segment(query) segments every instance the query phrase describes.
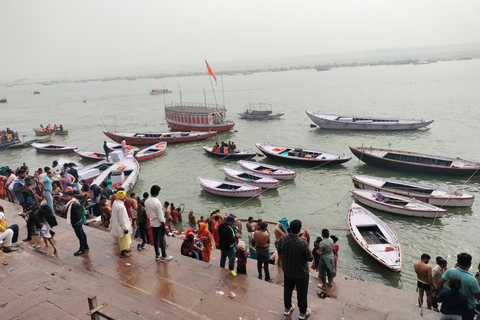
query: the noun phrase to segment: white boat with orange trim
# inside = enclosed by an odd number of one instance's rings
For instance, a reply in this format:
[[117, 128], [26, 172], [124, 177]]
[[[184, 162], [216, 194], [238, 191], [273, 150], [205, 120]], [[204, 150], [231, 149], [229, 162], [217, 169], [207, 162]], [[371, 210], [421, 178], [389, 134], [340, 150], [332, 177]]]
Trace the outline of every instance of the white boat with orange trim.
[[[113, 142], [107, 142], [106, 144], [109, 149], [111, 152], [116, 151], [122, 151], [122, 148], [121, 143]], [[127, 143], [126, 148], [127, 153], [129, 152], [133, 152], [133, 154], [135, 154], [139, 152], [140, 150], [139, 148], [128, 144]]]
[[291, 180], [295, 179], [296, 175], [295, 171], [290, 170], [283, 167], [262, 163], [251, 161], [240, 160], [236, 162], [242, 167], [242, 168], [248, 172], [252, 172], [261, 175], [273, 178], [279, 180]]
[[351, 192], [357, 201], [368, 206], [379, 210], [401, 215], [408, 216], [430, 218], [439, 218], [445, 215], [447, 212], [446, 210], [426, 203], [410, 197], [406, 197], [382, 191], [378, 191], [359, 189], [353, 189]]
[[128, 153], [124, 159], [121, 151], [115, 151], [110, 154], [111, 160], [115, 161], [114, 164], [104, 171], [97, 177], [92, 181], [92, 184], [97, 184], [95, 185], [100, 186], [102, 182], [107, 182], [108, 187], [115, 191], [119, 187], [123, 187], [126, 192], [133, 188], [134, 185], [138, 179], [140, 170], [140, 167], [138, 162], [132, 154]]
[[149, 159], [160, 156], [164, 153], [167, 146], [167, 142], [161, 142], [156, 144], [155, 144], [139, 151], [135, 156], [138, 161], [148, 160]]
[[217, 132], [230, 130], [235, 124], [233, 121], [226, 120], [226, 108], [222, 105], [214, 104], [208, 104], [188, 103], [183, 102], [179, 103], [173, 103], [165, 106], [165, 118], [168, 125], [172, 130], [187, 131], [217, 131]]
[[400, 272], [402, 265], [402, 252], [400, 244], [397, 238], [391, 229], [380, 219], [372, 213], [354, 202], [352, 204], [348, 212], [347, 221], [350, 232], [355, 240], [361, 248], [382, 265], [394, 272]]
[[82, 159], [89, 160], [98, 161], [105, 160], [106, 158], [106, 154], [101, 152], [88, 151], [82, 150], [75, 150], [75, 153], [81, 157]]
[[83, 180], [87, 183], [92, 183], [96, 177], [97, 177], [104, 171], [111, 167], [114, 163], [106, 160], [102, 160], [95, 163], [85, 167], [78, 169], [79, 181]]
[[246, 183], [250, 185], [260, 187], [266, 189], [277, 189], [279, 186], [279, 181], [275, 179], [247, 172], [245, 171], [225, 166], [220, 168], [224, 173], [226, 178], [231, 181], [235, 182]]
[[208, 192], [214, 194], [222, 196], [230, 197], [245, 198], [257, 197], [261, 194], [262, 188], [250, 185], [243, 183], [233, 182], [208, 178], [198, 177], [197, 180], [200, 184], [203, 189]]

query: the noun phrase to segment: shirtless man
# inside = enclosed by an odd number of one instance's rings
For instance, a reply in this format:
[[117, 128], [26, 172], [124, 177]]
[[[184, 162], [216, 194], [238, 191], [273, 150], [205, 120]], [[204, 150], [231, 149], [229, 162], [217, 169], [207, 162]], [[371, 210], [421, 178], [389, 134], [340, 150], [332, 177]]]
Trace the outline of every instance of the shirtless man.
[[165, 223], [166, 227], [167, 225], [168, 231], [166, 232], [171, 232], [172, 228], [171, 227], [172, 219], [171, 214], [170, 203], [167, 201], [165, 201], [164, 204]]
[[255, 228], [253, 224], [253, 217], [249, 217], [246, 223], [246, 226], [248, 234], [249, 241], [252, 242], [252, 241], [254, 237]]
[[286, 218], [282, 218], [276, 226], [274, 231], [275, 237], [275, 248], [277, 248], [278, 243], [281, 237], [284, 235], [288, 234], [287, 229], [289, 227], [289, 223], [287, 219]]
[[261, 223], [264, 221], [262, 219], [258, 219], [256, 224], [255, 227], [255, 231], [258, 230], [260, 230]]
[[257, 269], [259, 274], [258, 278], [262, 280], [262, 264], [264, 269], [265, 275], [265, 281], [271, 282], [269, 271], [268, 266], [269, 268], [270, 251], [269, 247], [270, 243], [270, 234], [268, 230], [268, 225], [266, 222], [262, 222], [260, 230], [254, 231], [254, 237], [257, 256]]
[[132, 221], [132, 228], [134, 228], [137, 223], [137, 216], [138, 204], [137, 202], [135, 193], [131, 192], [133, 193], [130, 193], [130, 198], [127, 200], [130, 202], [131, 206], [130, 213], [131, 213]]
[[426, 293], [427, 307], [428, 309], [432, 309], [432, 294], [431, 287], [433, 283], [432, 276], [432, 271], [431, 267], [427, 265], [429, 263], [430, 257], [428, 254], [421, 254], [421, 261], [414, 264], [414, 269], [417, 275], [417, 283], [419, 295], [418, 299], [419, 307], [423, 307], [423, 296], [425, 291], [425, 295]]
[[196, 225], [196, 218], [193, 212], [194, 211], [190, 211], [188, 217], [190, 226], [191, 225]]

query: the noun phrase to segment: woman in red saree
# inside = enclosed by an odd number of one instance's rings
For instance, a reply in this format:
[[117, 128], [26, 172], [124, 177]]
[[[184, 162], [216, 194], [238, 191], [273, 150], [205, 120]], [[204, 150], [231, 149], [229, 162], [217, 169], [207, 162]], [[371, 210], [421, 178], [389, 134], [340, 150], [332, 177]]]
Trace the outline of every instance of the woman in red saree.
[[210, 262], [210, 258], [213, 242], [213, 238], [212, 234], [208, 231], [207, 226], [205, 223], [199, 222], [199, 228], [197, 232], [196, 231], [198, 240], [202, 242], [203, 243], [205, 248], [203, 252], [205, 258], [205, 262]]

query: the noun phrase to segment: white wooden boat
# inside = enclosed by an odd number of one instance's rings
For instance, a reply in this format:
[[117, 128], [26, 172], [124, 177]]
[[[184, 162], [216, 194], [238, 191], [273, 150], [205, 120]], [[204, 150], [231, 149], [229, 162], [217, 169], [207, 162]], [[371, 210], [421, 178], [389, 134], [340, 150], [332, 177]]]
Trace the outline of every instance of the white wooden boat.
[[437, 206], [443, 207], [447, 206], [454, 207], [472, 206], [474, 201], [474, 196], [434, 186], [420, 184], [388, 178], [377, 177], [364, 175], [354, 175], [352, 179], [356, 188], [378, 191], [384, 191], [408, 197], [412, 197], [418, 200]]
[[257, 174], [270, 177], [279, 180], [291, 180], [295, 179], [296, 175], [295, 171], [290, 170], [283, 167], [262, 163], [250, 161], [240, 160], [236, 162], [245, 170], [249, 172], [253, 172]]
[[400, 244], [397, 238], [391, 229], [380, 219], [372, 213], [354, 202], [352, 204], [348, 212], [347, 219], [349, 229], [353, 237], [360, 247], [364, 250], [378, 262], [392, 271], [397, 272], [401, 272], [402, 262], [402, 252]]
[[76, 149], [77, 151], [77, 147], [68, 146], [64, 145], [51, 144], [47, 143], [32, 143], [31, 146], [35, 148], [37, 152], [52, 153], [71, 153], [75, 152]]
[[102, 160], [88, 166], [82, 168], [78, 170], [79, 179], [80, 181], [84, 180], [87, 183], [92, 183], [95, 178], [99, 176], [102, 172], [106, 170], [114, 164], [113, 162], [110, 162], [106, 160]]
[[242, 183], [213, 179], [208, 178], [198, 177], [197, 180], [200, 184], [203, 189], [208, 192], [214, 194], [222, 196], [231, 197], [247, 198], [256, 197], [260, 195], [262, 188]]
[[252, 104], [248, 103], [244, 108], [244, 112], [237, 112], [241, 117], [245, 119], [264, 120], [268, 120], [277, 119], [284, 115], [284, 113], [273, 113], [271, 104], [265, 103], [258, 103]]
[[250, 185], [259, 187], [267, 189], [277, 189], [279, 186], [279, 181], [275, 179], [253, 173], [246, 172], [246, 171], [225, 166], [220, 169], [224, 172], [226, 178], [231, 181], [236, 182], [245, 183]]
[[70, 158], [61, 157], [57, 160], [58, 164], [58, 166], [61, 170], [63, 168], [65, 163], [74, 163], [73, 168], [77, 169], [77, 171], [82, 168], [82, 164], [81, 164], [77, 161]]
[[401, 215], [408, 216], [431, 218], [439, 218], [446, 214], [446, 210], [423, 202], [410, 197], [406, 197], [382, 191], [377, 191], [358, 189], [353, 189], [351, 191], [355, 199], [361, 203], [379, 210]]
[[101, 152], [88, 151], [82, 150], [75, 150], [75, 153], [81, 157], [82, 159], [89, 160], [98, 161], [105, 160], [106, 158], [106, 154]]
[[[106, 144], [110, 151], [122, 151], [122, 148], [121, 143], [113, 142], [107, 142]], [[127, 144], [126, 147], [127, 154], [129, 152], [133, 152], [134, 154], [138, 153], [140, 149], [138, 147], [132, 146]]]
[[392, 131], [411, 130], [426, 127], [434, 121], [432, 120], [425, 120], [386, 118], [365, 117], [349, 116], [326, 114], [306, 111], [306, 113], [311, 120], [322, 129], [351, 130], [365, 130], [388, 131]]
[[98, 186], [105, 181], [112, 190], [116, 190], [120, 185], [127, 192], [132, 189], [139, 177], [140, 167], [138, 162], [130, 152], [124, 159], [117, 155], [118, 153], [122, 153], [122, 151], [112, 152], [111, 156], [113, 160], [117, 160], [114, 164], [104, 171], [97, 177], [92, 181], [92, 184], [96, 184]]
[[161, 155], [164, 153], [167, 146], [167, 142], [160, 142], [139, 151], [135, 156], [139, 162], [140, 161], [147, 160]]

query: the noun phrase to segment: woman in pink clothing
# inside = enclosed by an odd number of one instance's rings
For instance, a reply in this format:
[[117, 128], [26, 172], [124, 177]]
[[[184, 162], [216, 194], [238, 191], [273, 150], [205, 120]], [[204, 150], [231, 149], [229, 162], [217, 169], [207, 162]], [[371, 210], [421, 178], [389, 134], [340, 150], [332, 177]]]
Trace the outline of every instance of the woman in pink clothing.
[[339, 249], [338, 238], [334, 235], [333, 234], [330, 238], [332, 239], [334, 243], [333, 246], [334, 262], [334, 266], [335, 272], [334, 270], [333, 278], [335, 278], [337, 274], [337, 267], [338, 253]]

